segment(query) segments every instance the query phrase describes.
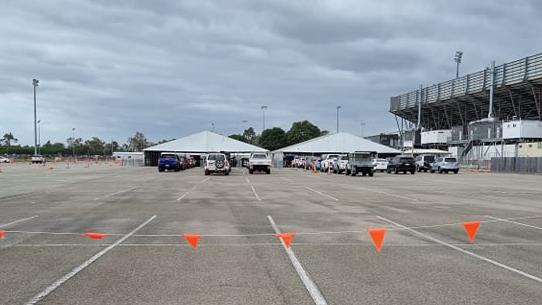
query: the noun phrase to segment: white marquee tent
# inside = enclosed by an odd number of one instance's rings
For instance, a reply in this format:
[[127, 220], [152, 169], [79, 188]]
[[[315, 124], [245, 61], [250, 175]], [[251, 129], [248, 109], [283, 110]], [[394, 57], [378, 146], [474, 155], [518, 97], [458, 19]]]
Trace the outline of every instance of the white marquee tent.
[[267, 152], [266, 149], [246, 143], [209, 131], [204, 131], [168, 142], [157, 145], [144, 149], [146, 165], [156, 165], [158, 159], [161, 152], [171, 152], [192, 154], [197, 155], [212, 152], [244, 153], [259, 152]]

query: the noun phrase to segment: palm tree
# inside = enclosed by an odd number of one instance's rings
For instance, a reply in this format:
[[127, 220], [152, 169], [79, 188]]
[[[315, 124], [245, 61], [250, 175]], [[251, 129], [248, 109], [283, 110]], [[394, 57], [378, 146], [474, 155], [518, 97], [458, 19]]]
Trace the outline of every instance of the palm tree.
[[17, 141], [18, 143], [18, 139], [14, 137], [12, 133], [10, 132], [11, 133], [6, 133], [3, 135], [2, 142], [4, 142], [8, 148], [11, 146], [12, 142], [16, 143]]

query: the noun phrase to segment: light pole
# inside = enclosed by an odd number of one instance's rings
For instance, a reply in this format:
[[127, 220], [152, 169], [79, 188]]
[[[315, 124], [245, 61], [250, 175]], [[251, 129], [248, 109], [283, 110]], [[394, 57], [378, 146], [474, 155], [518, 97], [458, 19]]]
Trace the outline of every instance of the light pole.
[[366, 125], [365, 122], [360, 122], [361, 136], [363, 139], [364, 135], [364, 126]]
[[246, 123], [248, 123], [248, 120], [242, 120], [241, 122], [243, 125], [242, 124], [243, 128], [242, 132], [244, 132], [244, 131], [246, 128]]
[[37, 88], [39, 84], [39, 80], [37, 79], [33, 79], [33, 83], [34, 109], [34, 129], [35, 141], [34, 149], [34, 153], [36, 156], [38, 152], [37, 149], [37, 119], [36, 100], [36, 86]]
[[38, 154], [41, 154], [41, 123], [40, 125], [41, 121], [42, 120], [38, 120], [37, 122], [38, 126]]
[[75, 128], [72, 128], [72, 156], [75, 161]]
[[264, 105], [261, 106], [262, 114], [262, 134], [265, 129], [265, 110], [269, 109], [268, 108], [268, 106]]
[[456, 63], [456, 78], [460, 77], [459, 76], [459, 67], [462, 60], [463, 51], [456, 51], [455, 55], [454, 60]]
[[336, 107], [337, 113], [337, 118], [336, 122], [337, 126], [337, 133], [339, 133], [339, 111], [342, 107], [343, 106], [338, 106]]
[[212, 128], [212, 132], [215, 132], [215, 124], [213, 121], [211, 124]]

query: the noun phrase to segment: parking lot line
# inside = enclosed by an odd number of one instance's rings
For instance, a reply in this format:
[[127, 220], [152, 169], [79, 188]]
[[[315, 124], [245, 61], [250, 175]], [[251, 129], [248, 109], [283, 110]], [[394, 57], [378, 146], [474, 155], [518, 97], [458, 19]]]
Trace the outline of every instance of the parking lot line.
[[208, 177], [204, 179], [199, 182], [201, 185], [201, 183], [205, 183], [207, 181], [211, 179], [211, 177]]
[[305, 188], [322, 196], [327, 197], [335, 201], [339, 201], [339, 199], [327, 194], [320, 192], [309, 187], [305, 187]]
[[520, 270], [501, 263], [486, 257], [477, 254], [459, 247], [436, 238], [420, 232], [398, 223], [381, 216], [377, 216], [377, 218], [410, 232], [421, 237], [425, 239], [445, 246], [452, 249], [468, 255], [478, 259], [515, 273], [522, 276], [538, 282], [542, 284], [542, 278], [533, 275]]
[[[328, 305], [326, 300], [316, 285], [309, 276], [297, 258], [292, 248], [288, 248], [282, 239], [279, 239], [290, 260], [294, 268], [298, 274], [304, 285], [312, 298], [317, 305]], [[281, 233], [278, 227], [271, 216], [267, 216], [268, 219], [276, 234]]]
[[37, 217], [39, 216], [37, 215], [35, 215], [33, 216], [21, 219], [16, 220], [5, 224], [0, 224], [0, 227], [8, 227], [19, 223], [28, 221]]
[[253, 192], [258, 201], [261, 201], [262, 200], [257, 193], [253, 185], [252, 184], [250, 185]]
[[101, 257], [126, 240], [133, 235], [138, 231], [149, 223], [157, 217], [154, 215], [130, 232], [128, 233], [111, 245], [97, 253], [89, 259], [81, 264], [46, 288], [41, 292], [36, 295], [27, 302], [26, 305], [33, 305], [39, 302], [46, 297], [55, 290], [74, 276], [89, 266], [96, 261]]
[[535, 229], [540, 230], [542, 230], [542, 227], [540, 227], [523, 223], [506, 219], [490, 216], [485, 216], [488, 218], [493, 219], [499, 221], [516, 224], [519, 225]]
[[108, 198], [119, 194], [131, 191], [137, 189], [137, 187], [132, 187], [128, 189], [127, 189], [112, 193], [106, 195], [101, 197], [97, 197], [93, 199], [95, 200], [99, 200], [104, 198]]
[[188, 192], [186, 192], [178, 198], [177, 197], [176, 201], [180, 201], [186, 196], [190, 193]]

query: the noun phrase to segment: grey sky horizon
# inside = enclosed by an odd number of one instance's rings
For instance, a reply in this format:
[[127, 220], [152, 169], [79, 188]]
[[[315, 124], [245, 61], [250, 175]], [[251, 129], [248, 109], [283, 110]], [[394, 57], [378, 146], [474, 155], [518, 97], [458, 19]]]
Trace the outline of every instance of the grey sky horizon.
[[22, 145], [33, 145], [33, 112], [32, 79], [38, 78], [38, 118], [42, 120], [42, 141], [64, 142], [76, 127], [76, 137], [89, 138], [94, 136], [123, 143], [137, 131], [143, 132], [151, 141], [176, 138], [211, 128], [213, 122], [216, 132], [227, 135], [237, 133], [250, 126], [260, 133], [262, 125], [261, 105], [267, 105], [266, 127], [280, 127], [287, 130], [293, 121], [308, 120], [325, 130], [336, 132], [336, 105], [341, 105], [341, 130], [360, 135], [360, 122], [365, 122], [364, 135], [396, 130], [395, 118], [388, 112], [390, 97], [416, 89], [420, 84], [429, 85], [455, 78], [454, 52], [459, 49], [464, 52], [461, 74], [483, 70], [493, 59], [499, 64], [542, 52], [538, 30], [542, 28], [542, 2], [533, 0], [503, 1], [361, 1], [357, 0], [301, 1], [284, 0], [264, 1], [237, 0], [223, 1], [192, 0], [178, 1], [2, 1], [0, 16], [0, 134], [12, 132]]

